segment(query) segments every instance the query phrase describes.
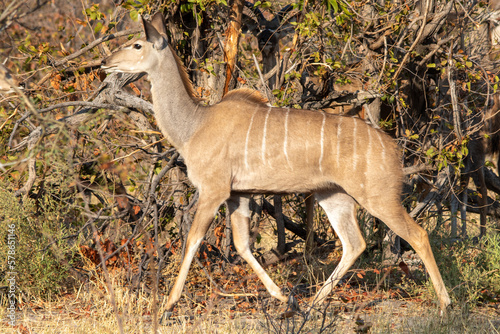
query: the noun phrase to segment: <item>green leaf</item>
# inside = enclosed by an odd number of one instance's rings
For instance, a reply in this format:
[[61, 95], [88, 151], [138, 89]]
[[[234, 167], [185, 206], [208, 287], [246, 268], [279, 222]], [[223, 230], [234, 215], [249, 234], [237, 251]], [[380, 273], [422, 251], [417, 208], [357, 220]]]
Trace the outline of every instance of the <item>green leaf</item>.
[[261, 4], [261, 8], [266, 9], [272, 8], [271, 7], [271, 3], [270, 1], [266, 1]]
[[467, 156], [469, 152], [468, 148], [465, 146], [462, 148], [462, 152], [464, 156]]
[[353, 16], [353, 14], [349, 11], [345, 5], [342, 5], [341, 7], [344, 13], [349, 16]]
[[426, 67], [431, 68], [436, 68], [436, 64], [434, 63], [430, 63], [426, 65], [428, 66]]
[[99, 33], [102, 29], [103, 27], [103, 23], [99, 21], [99, 23], [98, 21], [95, 27], [94, 30], [95, 33]]
[[136, 10], [131, 10], [130, 12], [130, 16], [133, 21], [138, 21], [139, 15], [138, 11]]
[[486, 161], [485, 164], [485, 166], [492, 168], [496, 167], [495, 166], [491, 161]]
[[330, 6], [333, 7], [335, 13], [337, 13], [339, 8], [338, 9], [338, 4], [336, 0], [328, 0], [329, 6], [330, 8]]

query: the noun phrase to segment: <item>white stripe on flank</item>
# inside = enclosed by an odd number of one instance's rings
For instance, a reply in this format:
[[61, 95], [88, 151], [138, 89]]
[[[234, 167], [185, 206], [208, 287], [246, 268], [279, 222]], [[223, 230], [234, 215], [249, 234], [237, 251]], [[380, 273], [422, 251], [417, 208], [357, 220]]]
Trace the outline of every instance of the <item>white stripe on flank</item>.
[[290, 109], [291, 108], [288, 108], [286, 113], [285, 120], [285, 125], [284, 144], [284, 154], [288, 165], [291, 169], [291, 165], [290, 163], [288, 154], [287, 150], [288, 132], [288, 120]]
[[263, 164], [265, 164], [265, 155], [266, 145], [267, 127], [268, 119], [270, 114], [271, 108], [270, 106], [265, 117], [263, 136], [262, 143], [261, 156]]
[[[368, 130], [368, 149], [365, 154], [363, 161], [365, 165], [365, 173], [364, 171], [365, 182], [370, 185], [370, 181], [368, 179], [368, 169], [372, 164], [370, 160], [368, 159], [370, 159], [372, 155], [373, 145], [372, 141], [373, 141], [372, 133], [372, 129], [370, 127]], [[382, 164], [377, 164], [380, 165]]]
[[[376, 131], [377, 135], [381, 145], [382, 149], [381, 155], [382, 157], [382, 161], [385, 162], [386, 155], [386, 151], [385, 146], [383, 142], [383, 140], [379, 132], [380, 131]], [[382, 164], [379, 165], [382, 166]]]
[[[311, 136], [306, 136], [305, 141], [305, 148], [306, 152], [305, 156], [306, 160], [306, 164], [309, 165], [309, 152], [311, 152], [310, 148], [309, 150], [310, 145], [309, 142], [309, 137]], [[307, 129], [307, 133], [309, 133], [311, 129], [310, 127], [311, 123], [311, 117], [308, 117], [307, 122], [305, 129]]]
[[326, 118], [326, 114], [324, 113], [323, 112], [323, 117], [321, 129], [321, 139], [320, 146], [321, 152], [320, 150], [319, 167], [321, 173], [322, 171], [322, 163], [324, 152], [324, 130]]
[[340, 139], [342, 132], [342, 123], [343, 117], [340, 116], [339, 119], [337, 127], [337, 140], [336, 147], [337, 145], [336, 152], [336, 167], [339, 168], [340, 168], [340, 161], [341, 149], [340, 145], [341, 139]]
[[[365, 155], [365, 164], [369, 166], [371, 165], [369, 161], [368, 160], [371, 156], [373, 148], [372, 143], [372, 137], [371, 132], [372, 134], [372, 130], [370, 127], [368, 130], [368, 146], [367, 151]], [[367, 173], [365, 170], [365, 180], [367, 176]]]
[[244, 161], [246, 169], [249, 169], [248, 160], [248, 148], [249, 138], [254, 119], [256, 112], [254, 112], [250, 120], [249, 128], [248, 128], [245, 142]]
[[353, 127], [353, 155], [352, 153], [353, 159], [353, 171], [355, 171], [357, 166], [357, 154], [356, 150], [358, 137], [357, 139], [357, 124], [356, 119], [353, 119], [354, 126]]

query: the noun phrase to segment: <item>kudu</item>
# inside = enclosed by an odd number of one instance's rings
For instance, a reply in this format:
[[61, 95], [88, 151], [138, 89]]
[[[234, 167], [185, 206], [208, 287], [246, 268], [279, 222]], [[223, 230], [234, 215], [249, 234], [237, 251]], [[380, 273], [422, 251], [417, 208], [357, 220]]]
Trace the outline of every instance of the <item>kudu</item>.
[[237, 251], [251, 266], [271, 295], [284, 302], [288, 300], [253, 256], [249, 246], [249, 202], [251, 193], [299, 193], [312, 192], [325, 211], [343, 246], [343, 254], [339, 264], [315, 296], [313, 304], [323, 301], [363, 251], [366, 245], [356, 219], [355, 209], [358, 203], [374, 216], [380, 219], [399, 235], [410, 243], [425, 264], [433, 283], [443, 312], [451, 302], [433, 255], [426, 231], [412, 220], [400, 203], [403, 174], [397, 147], [390, 137], [359, 119], [328, 114], [316, 111], [271, 107], [265, 103], [258, 92], [247, 89], [241, 89], [230, 92], [217, 105], [205, 106], [195, 97], [193, 88], [179, 59], [168, 42], [162, 14], [156, 13], [150, 22], [142, 20], [145, 37], [111, 55], [102, 62], [103, 69], [110, 72], [147, 73], [150, 79], [155, 117], [163, 134], [185, 159], [189, 178], [199, 191], [198, 208], [186, 241], [186, 250], [178, 276], [167, 301], [166, 314], [170, 312], [181, 295], [192, 260], [217, 210], [226, 200], [230, 211], [234, 243]]

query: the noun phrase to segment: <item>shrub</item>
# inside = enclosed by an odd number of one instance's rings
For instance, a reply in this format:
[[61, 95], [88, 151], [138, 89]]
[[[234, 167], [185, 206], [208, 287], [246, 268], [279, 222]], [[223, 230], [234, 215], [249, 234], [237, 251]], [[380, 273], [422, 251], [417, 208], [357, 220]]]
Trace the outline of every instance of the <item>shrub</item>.
[[470, 239], [444, 247], [441, 251], [435, 253], [438, 261], [438, 266], [443, 269], [442, 274], [446, 284], [449, 287], [451, 296], [455, 301], [461, 305], [475, 306], [488, 301], [493, 298], [497, 298], [500, 294], [500, 234], [492, 233], [487, 235], [478, 242]]
[[[65, 226], [64, 217], [68, 210], [68, 206], [61, 203], [61, 198], [47, 192], [36, 206], [35, 200], [28, 198], [22, 201], [14, 196], [12, 192], [0, 186], [0, 230], [3, 234], [0, 240], [0, 253], [3, 259], [0, 263], [0, 276], [3, 280], [0, 284], [5, 285], [7, 278], [13, 276], [7, 272], [15, 272], [17, 298], [29, 297], [42, 298], [49, 298], [62, 290], [69, 277], [69, 267], [73, 261], [76, 248], [69, 244], [67, 238], [71, 229]], [[10, 260], [16, 263], [8, 262], [9, 249], [11, 253]], [[11, 240], [15, 240], [14, 247]]]

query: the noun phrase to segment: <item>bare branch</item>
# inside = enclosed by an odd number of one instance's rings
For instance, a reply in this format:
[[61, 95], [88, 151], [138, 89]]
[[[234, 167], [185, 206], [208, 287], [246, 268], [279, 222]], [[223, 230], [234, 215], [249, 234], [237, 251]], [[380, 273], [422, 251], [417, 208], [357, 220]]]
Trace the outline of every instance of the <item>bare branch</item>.
[[[420, 29], [418, 34], [413, 43], [405, 55], [393, 77], [391, 82], [395, 82], [403, 69], [408, 59], [412, 52], [421, 40], [423, 36], [424, 31], [426, 24], [427, 17], [430, 9], [430, 0], [426, 0], [426, 4], [421, 28]], [[389, 85], [388, 83], [387, 86]]]
[[82, 101], [69, 101], [71, 102], [66, 102], [50, 106], [49, 107], [37, 110], [38, 113], [45, 113], [52, 110], [70, 107], [75, 106], [86, 107], [94, 109], [105, 109], [118, 110], [122, 108], [120, 107], [115, 105], [109, 104], [100, 104], [92, 102]]
[[55, 67], [60, 66], [77, 57], [81, 55], [102, 43], [119, 37], [140, 33], [143, 30], [139, 29], [131, 29], [107, 35], [97, 39], [85, 47], [76, 52], [61, 59], [53, 63]]

